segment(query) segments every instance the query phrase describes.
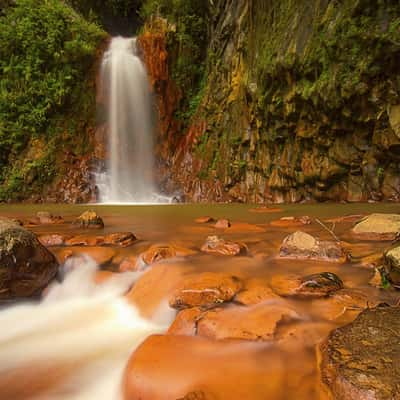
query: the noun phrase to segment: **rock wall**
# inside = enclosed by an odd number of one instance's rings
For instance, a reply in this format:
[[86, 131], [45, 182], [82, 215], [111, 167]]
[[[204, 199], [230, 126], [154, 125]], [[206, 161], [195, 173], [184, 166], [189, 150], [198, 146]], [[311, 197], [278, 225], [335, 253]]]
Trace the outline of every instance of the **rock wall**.
[[[174, 84], [170, 70], [179, 62], [180, 52], [168, 45], [177, 33], [173, 21], [165, 22], [162, 30], [154, 28], [154, 22], [148, 21], [141, 40], [147, 64], [158, 99], [160, 114], [160, 143], [164, 143], [158, 155], [170, 169], [160, 169], [168, 190], [181, 189], [186, 200], [199, 201], [294, 202], [308, 200], [362, 201], [371, 200], [400, 200], [400, 5], [397, 1], [335, 0], [218, 0], [209, 2], [204, 83], [199, 104], [188, 125], [179, 119], [179, 96], [170, 94]], [[164, 47], [146, 45], [155, 34]], [[179, 95], [186, 97], [185, 88], [178, 88]], [[157, 72], [152, 66], [159, 63]]]

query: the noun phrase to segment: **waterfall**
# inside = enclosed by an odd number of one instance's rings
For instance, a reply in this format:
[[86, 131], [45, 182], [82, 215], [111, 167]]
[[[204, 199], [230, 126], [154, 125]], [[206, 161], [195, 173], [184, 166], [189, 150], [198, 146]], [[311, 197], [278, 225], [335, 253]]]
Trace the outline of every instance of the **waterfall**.
[[157, 193], [154, 178], [154, 163], [153, 132], [151, 94], [146, 70], [137, 53], [136, 38], [114, 37], [103, 59], [101, 75], [103, 91], [107, 98], [108, 146], [108, 153], [109, 157], [105, 172], [97, 174], [96, 181], [99, 192], [100, 202], [109, 203], [152, 203], [160, 201], [160, 197]]

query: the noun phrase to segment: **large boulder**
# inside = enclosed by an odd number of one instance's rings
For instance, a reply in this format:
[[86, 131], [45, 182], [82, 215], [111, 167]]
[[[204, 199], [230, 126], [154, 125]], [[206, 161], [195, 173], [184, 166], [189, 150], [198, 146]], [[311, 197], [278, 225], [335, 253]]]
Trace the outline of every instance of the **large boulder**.
[[391, 282], [396, 286], [400, 285], [400, 245], [398, 245], [388, 250], [384, 253], [384, 257], [385, 269], [390, 278]]
[[389, 214], [375, 213], [366, 217], [361, 221], [354, 226], [352, 230], [352, 234], [357, 237], [364, 240], [394, 240], [400, 231], [400, 214]]
[[399, 399], [400, 387], [399, 379], [400, 373], [400, 343], [398, 335], [400, 331], [400, 307], [379, 307], [365, 310], [351, 323], [332, 332], [324, 343], [320, 346], [321, 368], [322, 379], [332, 392], [334, 400], [380, 400]]
[[323, 261], [344, 262], [346, 259], [346, 255], [342, 248], [338, 243], [331, 241], [322, 241], [307, 233], [301, 231], [297, 231], [287, 236], [284, 240], [280, 248], [280, 257], [296, 259], [306, 259]]
[[38, 240], [34, 234], [6, 218], [0, 218], [0, 300], [4, 300], [20, 298], [32, 296], [41, 292], [55, 276], [58, 270], [58, 263], [54, 255], [47, 250]]

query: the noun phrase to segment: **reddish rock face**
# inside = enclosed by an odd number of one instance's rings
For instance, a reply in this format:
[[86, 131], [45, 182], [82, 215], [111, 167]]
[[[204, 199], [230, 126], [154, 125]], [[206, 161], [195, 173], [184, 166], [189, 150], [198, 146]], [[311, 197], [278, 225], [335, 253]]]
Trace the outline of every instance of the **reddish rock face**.
[[126, 247], [132, 245], [137, 239], [133, 233], [129, 232], [116, 232], [118, 233], [113, 233], [105, 236], [104, 239], [104, 243], [108, 245], [114, 245], [122, 247]]
[[[262, 400], [280, 398], [280, 394], [287, 381], [284, 371], [284, 361], [281, 354], [272, 348], [266, 348], [254, 343], [218, 342], [204, 338], [190, 336], [158, 335], [147, 338], [131, 357], [125, 371], [124, 384], [124, 400], [169, 400], [182, 398], [193, 399], [194, 393], [202, 399]], [[223, 379], [220, 375], [223, 370]]]
[[247, 253], [247, 246], [242, 243], [227, 241], [216, 236], [209, 236], [206, 241], [204, 245], [201, 247], [201, 251], [208, 253], [215, 254], [234, 256], [241, 254]]
[[231, 301], [237, 292], [242, 288], [242, 284], [239, 278], [227, 274], [208, 272], [186, 278], [182, 283], [175, 291], [169, 302], [171, 307], [179, 309], [199, 306], [204, 307], [212, 307], [224, 302]]

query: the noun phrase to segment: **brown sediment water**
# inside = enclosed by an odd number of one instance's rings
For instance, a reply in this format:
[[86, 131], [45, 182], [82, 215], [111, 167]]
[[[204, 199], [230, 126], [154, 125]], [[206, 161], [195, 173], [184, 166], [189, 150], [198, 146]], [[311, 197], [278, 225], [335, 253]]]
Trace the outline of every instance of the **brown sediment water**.
[[[6, 321], [8, 325], [2, 324], [0, 338], [0, 399], [88, 399], [93, 398], [118, 399], [166, 400], [183, 398], [190, 393], [189, 399], [289, 399], [312, 400], [325, 399], [325, 391], [320, 388], [315, 346], [326, 337], [331, 330], [352, 321], [363, 307], [381, 302], [396, 303], [400, 295], [394, 292], [381, 290], [368, 284], [374, 273], [373, 267], [362, 261], [381, 252], [391, 243], [359, 241], [349, 234], [354, 222], [351, 217], [340, 221], [336, 217], [382, 212], [395, 213], [399, 211], [398, 204], [374, 204], [343, 204], [283, 205], [273, 212], [258, 212], [255, 205], [184, 205], [130, 206], [0, 205], [0, 215], [25, 220], [44, 210], [63, 216], [67, 223], [54, 225], [41, 225], [30, 227], [36, 234], [93, 235], [130, 231], [139, 239], [133, 245], [123, 248], [112, 245], [110, 254], [101, 254], [106, 263], [100, 267], [115, 274], [97, 273], [98, 291], [87, 285], [69, 287], [68, 301], [61, 304], [38, 303], [21, 305], [27, 310], [13, 313], [12, 309], [5, 307], [0, 311], [0, 321]], [[223, 329], [206, 321], [197, 326], [197, 335], [184, 336], [165, 333], [176, 314], [167, 304], [176, 289], [185, 277], [194, 277], [205, 272], [235, 275], [243, 284], [243, 290], [258, 286], [260, 282], [274, 291], [274, 282], [322, 272], [332, 272], [340, 277], [346, 290], [352, 291], [352, 298], [335, 298], [298, 298], [274, 296], [259, 304], [239, 304], [235, 302], [223, 307]], [[325, 240], [334, 240], [332, 231], [352, 257], [345, 263], [278, 258], [279, 248], [285, 236], [298, 230], [306, 232]], [[157, 261], [135, 276], [126, 275], [128, 282], [106, 286], [115, 276], [126, 277], [118, 272], [120, 261], [130, 257], [134, 259], [153, 245], [168, 245], [179, 249], [177, 257]], [[223, 256], [199, 251], [207, 237], [213, 235], [246, 244], [248, 252], [237, 256]], [[87, 231], [71, 226], [70, 221], [89, 208], [95, 210], [104, 220], [105, 230]], [[242, 340], [230, 338], [232, 331], [243, 333], [242, 321], [248, 321], [250, 331], [263, 327], [270, 336]], [[194, 220], [205, 215], [230, 220], [231, 228], [216, 229], [213, 222], [201, 224]], [[67, 251], [94, 253], [102, 251], [97, 247], [51, 247], [51, 251], [60, 257]], [[286, 222], [270, 225], [271, 221], [288, 216], [309, 216], [312, 223], [303, 225]], [[76, 280], [94, 279], [95, 270]], [[251, 303], [254, 299], [249, 295], [242, 300]], [[38, 318], [42, 320], [42, 325], [33, 327]], [[12, 324], [21, 325], [14, 334]], [[287, 314], [297, 317], [285, 320]]]

